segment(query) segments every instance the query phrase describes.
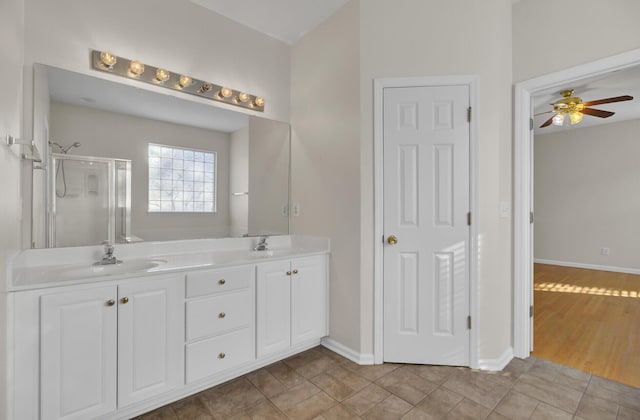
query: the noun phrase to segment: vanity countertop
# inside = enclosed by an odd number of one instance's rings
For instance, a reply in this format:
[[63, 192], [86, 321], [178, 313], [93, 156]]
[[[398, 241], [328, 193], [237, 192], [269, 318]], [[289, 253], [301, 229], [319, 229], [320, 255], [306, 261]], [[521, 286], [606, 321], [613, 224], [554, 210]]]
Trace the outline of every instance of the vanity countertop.
[[95, 255], [101, 255], [102, 247], [84, 247], [31, 250], [24, 250], [13, 259], [6, 291], [18, 291], [108, 281], [181, 271], [222, 268], [229, 266], [241, 265], [306, 256], [325, 254], [330, 251], [328, 239], [293, 235], [269, 238], [270, 245], [266, 251], [252, 251], [256, 238], [240, 238], [185, 241], [176, 241], [157, 243], [116, 245], [115, 256], [123, 263], [110, 265], [94, 265], [98, 259]]

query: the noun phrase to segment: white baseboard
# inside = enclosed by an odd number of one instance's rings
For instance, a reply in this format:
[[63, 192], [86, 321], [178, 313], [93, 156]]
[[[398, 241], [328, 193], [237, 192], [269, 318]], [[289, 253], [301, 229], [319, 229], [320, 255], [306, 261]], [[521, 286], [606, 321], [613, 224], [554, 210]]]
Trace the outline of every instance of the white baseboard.
[[514, 357], [513, 351], [513, 347], [508, 347], [501, 356], [495, 359], [479, 359], [478, 364], [479, 369], [483, 370], [492, 371], [499, 371], [503, 370]]
[[363, 365], [374, 365], [374, 359], [373, 354], [362, 354], [330, 338], [326, 337], [322, 339], [321, 344], [325, 347], [346, 358], [358, 364]]
[[533, 260], [536, 263], [563, 266], [579, 268], [613, 272], [617, 272], [631, 274], [640, 274], [640, 269], [623, 267], [609, 266], [589, 264], [551, 260], [543, 259], [537, 259], [537, 258]]

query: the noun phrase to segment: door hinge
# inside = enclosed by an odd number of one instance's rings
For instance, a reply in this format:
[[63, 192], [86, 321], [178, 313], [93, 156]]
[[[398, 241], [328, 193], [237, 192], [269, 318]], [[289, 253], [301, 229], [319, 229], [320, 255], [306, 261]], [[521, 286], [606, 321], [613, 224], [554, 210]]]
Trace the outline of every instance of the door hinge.
[[530, 130], [533, 130], [534, 128], [534, 122], [533, 118], [530, 118]]
[[467, 225], [470, 226], [471, 224], [471, 212], [468, 212], [467, 215]]
[[472, 118], [472, 108], [470, 107], [468, 107], [467, 112], [467, 118], [468, 122], [471, 122]]
[[533, 224], [534, 222], [534, 216], [533, 212], [530, 212], [530, 224]]
[[468, 316], [467, 319], [467, 327], [470, 331], [471, 329], [471, 316]]
[[533, 305], [530, 306], [530, 312], [529, 310], [530, 316], [531, 317], [533, 317]]

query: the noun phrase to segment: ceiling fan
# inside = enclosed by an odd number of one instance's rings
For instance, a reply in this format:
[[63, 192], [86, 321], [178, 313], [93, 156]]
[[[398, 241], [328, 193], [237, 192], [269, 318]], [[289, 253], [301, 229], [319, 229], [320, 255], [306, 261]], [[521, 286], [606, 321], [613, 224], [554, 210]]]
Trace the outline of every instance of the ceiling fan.
[[540, 115], [550, 113], [556, 113], [541, 125], [540, 128], [546, 127], [552, 124], [557, 125], [563, 125], [565, 117], [568, 113], [571, 125], [579, 123], [582, 119], [584, 114], [601, 118], [608, 118], [615, 114], [614, 112], [590, 108], [590, 106], [618, 102], [632, 100], [634, 97], [627, 95], [614, 97], [586, 102], [583, 102], [581, 97], [573, 96], [575, 90], [569, 89], [560, 92], [563, 98], [560, 99], [551, 104], [553, 106], [553, 110], [540, 113], [535, 115]]

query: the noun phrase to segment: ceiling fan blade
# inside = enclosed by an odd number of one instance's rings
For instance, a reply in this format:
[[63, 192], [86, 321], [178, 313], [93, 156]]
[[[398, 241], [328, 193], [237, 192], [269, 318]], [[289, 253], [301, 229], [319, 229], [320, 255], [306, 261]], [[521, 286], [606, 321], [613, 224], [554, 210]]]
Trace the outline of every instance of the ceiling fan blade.
[[543, 128], [548, 126], [552, 124], [553, 121], [553, 117], [550, 118], [541, 125], [540, 128]]
[[624, 95], [624, 96], [613, 97], [604, 99], [596, 100], [584, 103], [585, 106], [588, 106], [604, 104], [618, 102], [632, 100], [633, 98], [634, 97], [628, 95]]
[[555, 112], [552, 110], [544, 112], [542, 112], [532, 115], [535, 116], [533, 117], [537, 116], [550, 113]]
[[615, 114], [615, 112], [601, 110], [597, 109], [589, 108], [584, 108], [581, 112], [584, 114], [602, 118], [607, 118]]

